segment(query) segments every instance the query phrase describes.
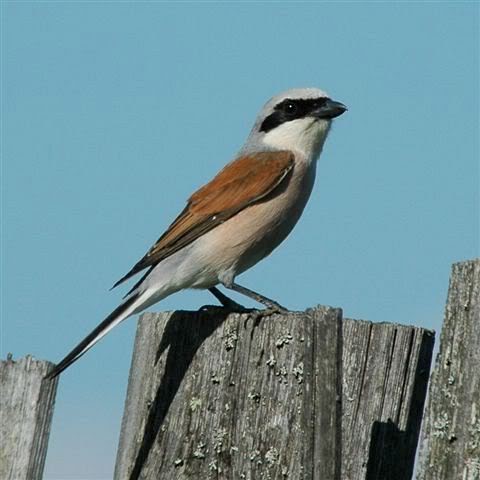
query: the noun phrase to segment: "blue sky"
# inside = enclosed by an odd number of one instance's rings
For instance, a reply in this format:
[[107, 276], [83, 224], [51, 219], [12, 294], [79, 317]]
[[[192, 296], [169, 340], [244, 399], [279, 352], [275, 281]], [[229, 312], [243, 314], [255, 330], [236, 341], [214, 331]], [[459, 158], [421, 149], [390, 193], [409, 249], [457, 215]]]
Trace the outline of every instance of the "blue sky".
[[[377, 321], [390, 321], [440, 329], [451, 263], [479, 255], [479, 18], [477, 2], [418, 3], [238, 3], [2, 2], [2, 344], [2, 359], [9, 352], [57, 361], [117, 304], [123, 290], [108, 292], [109, 287], [137, 261], [177, 214], [192, 191], [206, 181], [239, 150], [261, 105], [272, 95], [290, 87], [319, 86], [350, 108], [336, 121], [321, 158], [314, 193], [296, 230], [273, 255], [240, 278], [244, 284], [297, 310], [319, 303], [342, 307], [346, 316]], [[136, 322], [132, 318], [109, 335], [61, 377], [46, 469], [46, 480], [108, 479], [112, 476]], [[194, 309], [213, 300], [206, 292], [182, 292], [150, 310]]]

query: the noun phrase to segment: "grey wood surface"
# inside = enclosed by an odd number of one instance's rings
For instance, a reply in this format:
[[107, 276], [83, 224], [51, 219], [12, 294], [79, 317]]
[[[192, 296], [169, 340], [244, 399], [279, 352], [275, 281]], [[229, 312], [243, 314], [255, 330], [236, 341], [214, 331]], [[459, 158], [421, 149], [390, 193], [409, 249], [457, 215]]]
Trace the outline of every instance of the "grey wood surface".
[[13, 361], [10, 357], [5, 361], [0, 361], [0, 480], [40, 480], [42, 476], [47, 449], [56, 391], [58, 380], [43, 380], [44, 376], [54, 366], [50, 362], [35, 360], [30, 355], [17, 361]]
[[426, 391], [434, 341], [434, 332], [419, 328], [388, 323], [375, 323], [344, 318], [343, 327], [343, 351], [342, 480], [411, 480]]
[[453, 264], [452, 268], [444, 322], [441, 334], [440, 348], [432, 375], [422, 435], [418, 480], [480, 480], [480, 259]]
[[142, 315], [138, 326], [115, 472], [116, 480], [150, 479], [226, 479], [274, 480], [279, 479], [311, 480], [316, 479], [335, 480], [340, 478], [340, 453], [341, 426], [340, 409], [341, 387], [341, 310], [319, 307], [305, 312], [268, 317], [256, 322], [246, 314], [225, 314], [220, 308], [203, 312], [180, 312]]

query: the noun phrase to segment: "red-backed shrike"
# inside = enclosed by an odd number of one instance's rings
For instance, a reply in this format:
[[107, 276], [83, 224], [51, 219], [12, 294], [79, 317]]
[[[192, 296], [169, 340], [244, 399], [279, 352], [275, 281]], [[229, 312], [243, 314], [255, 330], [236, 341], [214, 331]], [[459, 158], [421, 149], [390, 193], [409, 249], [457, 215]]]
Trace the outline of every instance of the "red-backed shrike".
[[236, 158], [228, 164], [209, 182], [191, 196], [182, 212], [140, 261], [113, 286], [118, 285], [138, 273], [146, 270], [118, 307], [62, 360], [48, 376], [53, 378], [74, 362], [120, 322], [178, 291], [190, 288], [210, 290], [225, 307], [238, 305], [215, 288], [218, 284], [248, 296], [268, 307], [269, 311], [284, 311], [278, 303], [235, 283], [235, 278], [271, 253], [288, 235], [299, 219], [309, 198], [315, 180], [316, 162], [328, 133], [333, 119], [346, 111], [345, 105], [330, 99], [326, 93], [318, 89], [291, 89], [269, 100], [259, 114], [251, 132]]

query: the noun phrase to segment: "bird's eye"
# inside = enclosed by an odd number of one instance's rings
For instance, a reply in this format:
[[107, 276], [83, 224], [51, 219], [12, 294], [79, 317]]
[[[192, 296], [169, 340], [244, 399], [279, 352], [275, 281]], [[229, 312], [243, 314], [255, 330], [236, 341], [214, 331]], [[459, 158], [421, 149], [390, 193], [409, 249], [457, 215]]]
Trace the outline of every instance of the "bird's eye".
[[284, 106], [284, 109], [286, 113], [291, 114], [295, 114], [297, 110], [297, 106], [295, 103], [291, 102], [287, 102]]

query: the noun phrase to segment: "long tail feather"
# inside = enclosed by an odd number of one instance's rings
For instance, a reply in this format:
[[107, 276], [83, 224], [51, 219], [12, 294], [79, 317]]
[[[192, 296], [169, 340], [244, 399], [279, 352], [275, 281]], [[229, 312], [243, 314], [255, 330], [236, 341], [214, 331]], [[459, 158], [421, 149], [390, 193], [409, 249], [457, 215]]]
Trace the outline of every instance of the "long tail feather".
[[131, 315], [135, 310], [138, 305], [138, 301], [143, 294], [137, 294], [129, 298], [123, 303], [120, 305], [109, 315], [88, 335], [59, 363], [55, 367], [52, 371], [47, 374], [46, 378], [51, 379], [57, 376], [76, 361], [100, 340], [104, 336], [117, 325]]

